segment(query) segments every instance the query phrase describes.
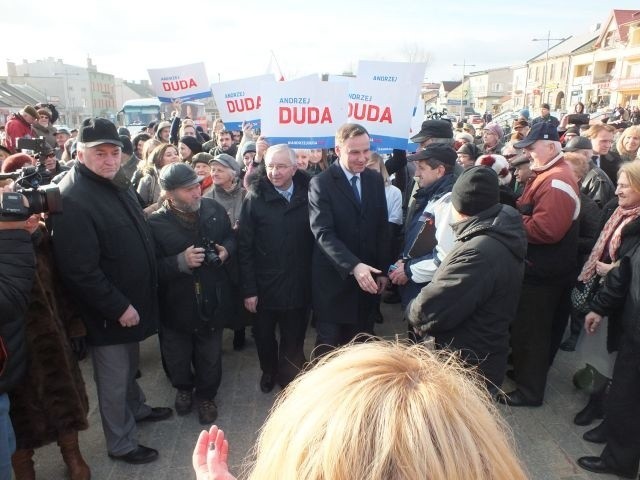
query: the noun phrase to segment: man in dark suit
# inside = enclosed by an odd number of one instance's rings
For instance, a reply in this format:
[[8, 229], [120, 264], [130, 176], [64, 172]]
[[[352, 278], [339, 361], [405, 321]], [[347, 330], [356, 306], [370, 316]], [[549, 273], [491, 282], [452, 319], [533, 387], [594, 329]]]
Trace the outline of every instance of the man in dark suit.
[[359, 333], [373, 333], [373, 317], [369, 314], [376, 303], [376, 295], [383, 291], [387, 283], [386, 270], [390, 263], [390, 254], [387, 211], [383, 179], [379, 173], [365, 168], [370, 156], [370, 138], [366, 129], [358, 124], [345, 124], [337, 131], [335, 149], [338, 159], [331, 167], [312, 179], [309, 192], [309, 204], [311, 228], [316, 240], [312, 262], [312, 286], [313, 308], [317, 317], [316, 356], [349, 342]]
[[585, 134], [585, 136], [591, 139], [593, 154], [591, 159], [597, 167], [603, 170], [615, 185], [617, 184], [617, 173], [622, 161], [619, 155], [615, 150], [611, 150], [614, 142], [615, 127], [605, 124], [597, 124], [591, 126]]

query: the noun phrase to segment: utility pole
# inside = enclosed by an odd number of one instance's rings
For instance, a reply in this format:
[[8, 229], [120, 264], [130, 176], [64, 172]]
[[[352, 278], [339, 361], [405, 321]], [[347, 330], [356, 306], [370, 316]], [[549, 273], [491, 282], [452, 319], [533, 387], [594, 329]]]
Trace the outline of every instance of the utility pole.
[[453, 64], [454, 67], [462, 67], [462, 79], [460, 89], [461, 87], [460, 104], [460, 116], [459, 121], [463, 122], [463, 117], [464, 107], [463, 103], [465, 94], [464, 93], [465, 67], [475, 67], [475, 64], [467, 64], [465, 59], [463, 59], [463, 64]]
[[550, 38], [550, 32], [549, 30], [546, 38], [535, 38], [531, 40], [535, 42], [540, 41], [545, 41], [547, 45], [546, 48], [544, 69], [543, 70], [543, 86], [540, 104], [544, 103], [544, 98], [546, 93], [547, 81], [547, 75], [549, 55], [550, 46], [550, 42], [554, 41], [562, 42], [568, 39], [566, 38]]

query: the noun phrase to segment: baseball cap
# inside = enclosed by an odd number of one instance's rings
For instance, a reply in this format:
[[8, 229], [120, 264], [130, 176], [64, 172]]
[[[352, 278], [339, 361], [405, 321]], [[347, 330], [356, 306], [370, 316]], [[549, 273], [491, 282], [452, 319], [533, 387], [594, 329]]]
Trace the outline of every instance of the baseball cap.
[[516, 148], [524, 148], [529, 146], [539, 140], [559, 141], [559, 137], [557, 129], [554, 125], [548, 122], [539, 122], [532, 126], [526, 137], [513, 145]]

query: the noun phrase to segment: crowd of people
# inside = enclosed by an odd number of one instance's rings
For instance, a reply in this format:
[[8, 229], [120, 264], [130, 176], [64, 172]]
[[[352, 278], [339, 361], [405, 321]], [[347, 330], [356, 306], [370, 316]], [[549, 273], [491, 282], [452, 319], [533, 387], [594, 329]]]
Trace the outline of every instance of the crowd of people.
[[[257, 457], [246, 478], [345, 478], [427, 478], [470, 478], [526, 478], [492, 401], [518, 408], [543, 405], [549, 369], [559, 349], [608, 358], [585, 407], [573, 420], [580, 426], [605, 418], [583, 438], [606, 445], [601, 455], [577, 459], [585, 470], [635, 477], [640, 459], [640, 393], [637, 389], [640, 361], [637, 285], [640, 265], [640, 126], [583, 123], [581, 112], [559, 122], [544, 104], [535, 119], [524, 109], [505, 135], [503, 127], [489, 120], [478, 132], [468, 123], [429, 118], [412, 138], [416, 151], [395, 150], [385, 157], [373, 151], [368, 130], [351, 122], [337, 129], [334, 149], [293, 149], [284, 144], [274, 145], [246, 125], [237, 133], [216, 122], [210, 134], [180, 114], [147, 126], [134, 135], [103, 118], [86, 119], [76, 131], [56, 130], [53, 104], [23, 107], [5, 125], [0, 170], [6, 174], [34, 164], [60, 191], [63, 213], [17, 219], [0, 210], [0, 227], [3, 324], [0, 333], [6, 353], [0, 380], [0, 478], [10, 478], [10, 464], [18, 480], [35, 478], [33, 455], [36, 448], [57, 441], [72, 480], [89, 479], [91, 470], [80, 451], [77, 432], [87, 428], [88, 401], [78, 361], [90, 353], [108, 456], [135, 465], [155, 461], [158, 450], [138, 443], [137, 423], [170, 419], [173, 408], [148, 405], [139, 383], [139, 342], [158, 333], [162, 366], [175, 391], [174, 412], [185, 416], [196, 410], [200, 424], [212, 425], [219, 415], [216, 398], [222, 375], [223, 329], [233, 330], [233, 349], [244, 349], [247, 329], [255, 340], [260, 369], [257, 379], [261, 392], [284, 389], [258, 440]], [[227, 442], [215, 426], [199, 438], [193, 462], [200, 478], [232, 478], [226, 469]], [[373, 341], [382, 301], [399, 304], [408, 327], [406, 345]], [[19, 151], [22, 138], [43, 138], [35, 152]], [[315, 346], [308, 359], [303, 347], [308, 328], [315, 328]], [[516, 388], [502, 392], [506, 376]], [[391, 393], [405, 400], [388, 403]]]

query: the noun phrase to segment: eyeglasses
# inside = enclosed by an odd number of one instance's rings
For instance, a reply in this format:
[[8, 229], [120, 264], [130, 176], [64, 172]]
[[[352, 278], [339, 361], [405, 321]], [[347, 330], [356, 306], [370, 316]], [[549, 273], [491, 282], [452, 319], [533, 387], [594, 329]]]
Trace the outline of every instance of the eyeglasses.
[[266, 165], [266, 169], [271, 171], [276, 170], [276, 171], [280, 171], [288, 169], [292, 167], [292, 165]]
[[50, 153], [46, 155], [45, 158], [52, 158], [56, 156], [56, 154], [54, 153]]

